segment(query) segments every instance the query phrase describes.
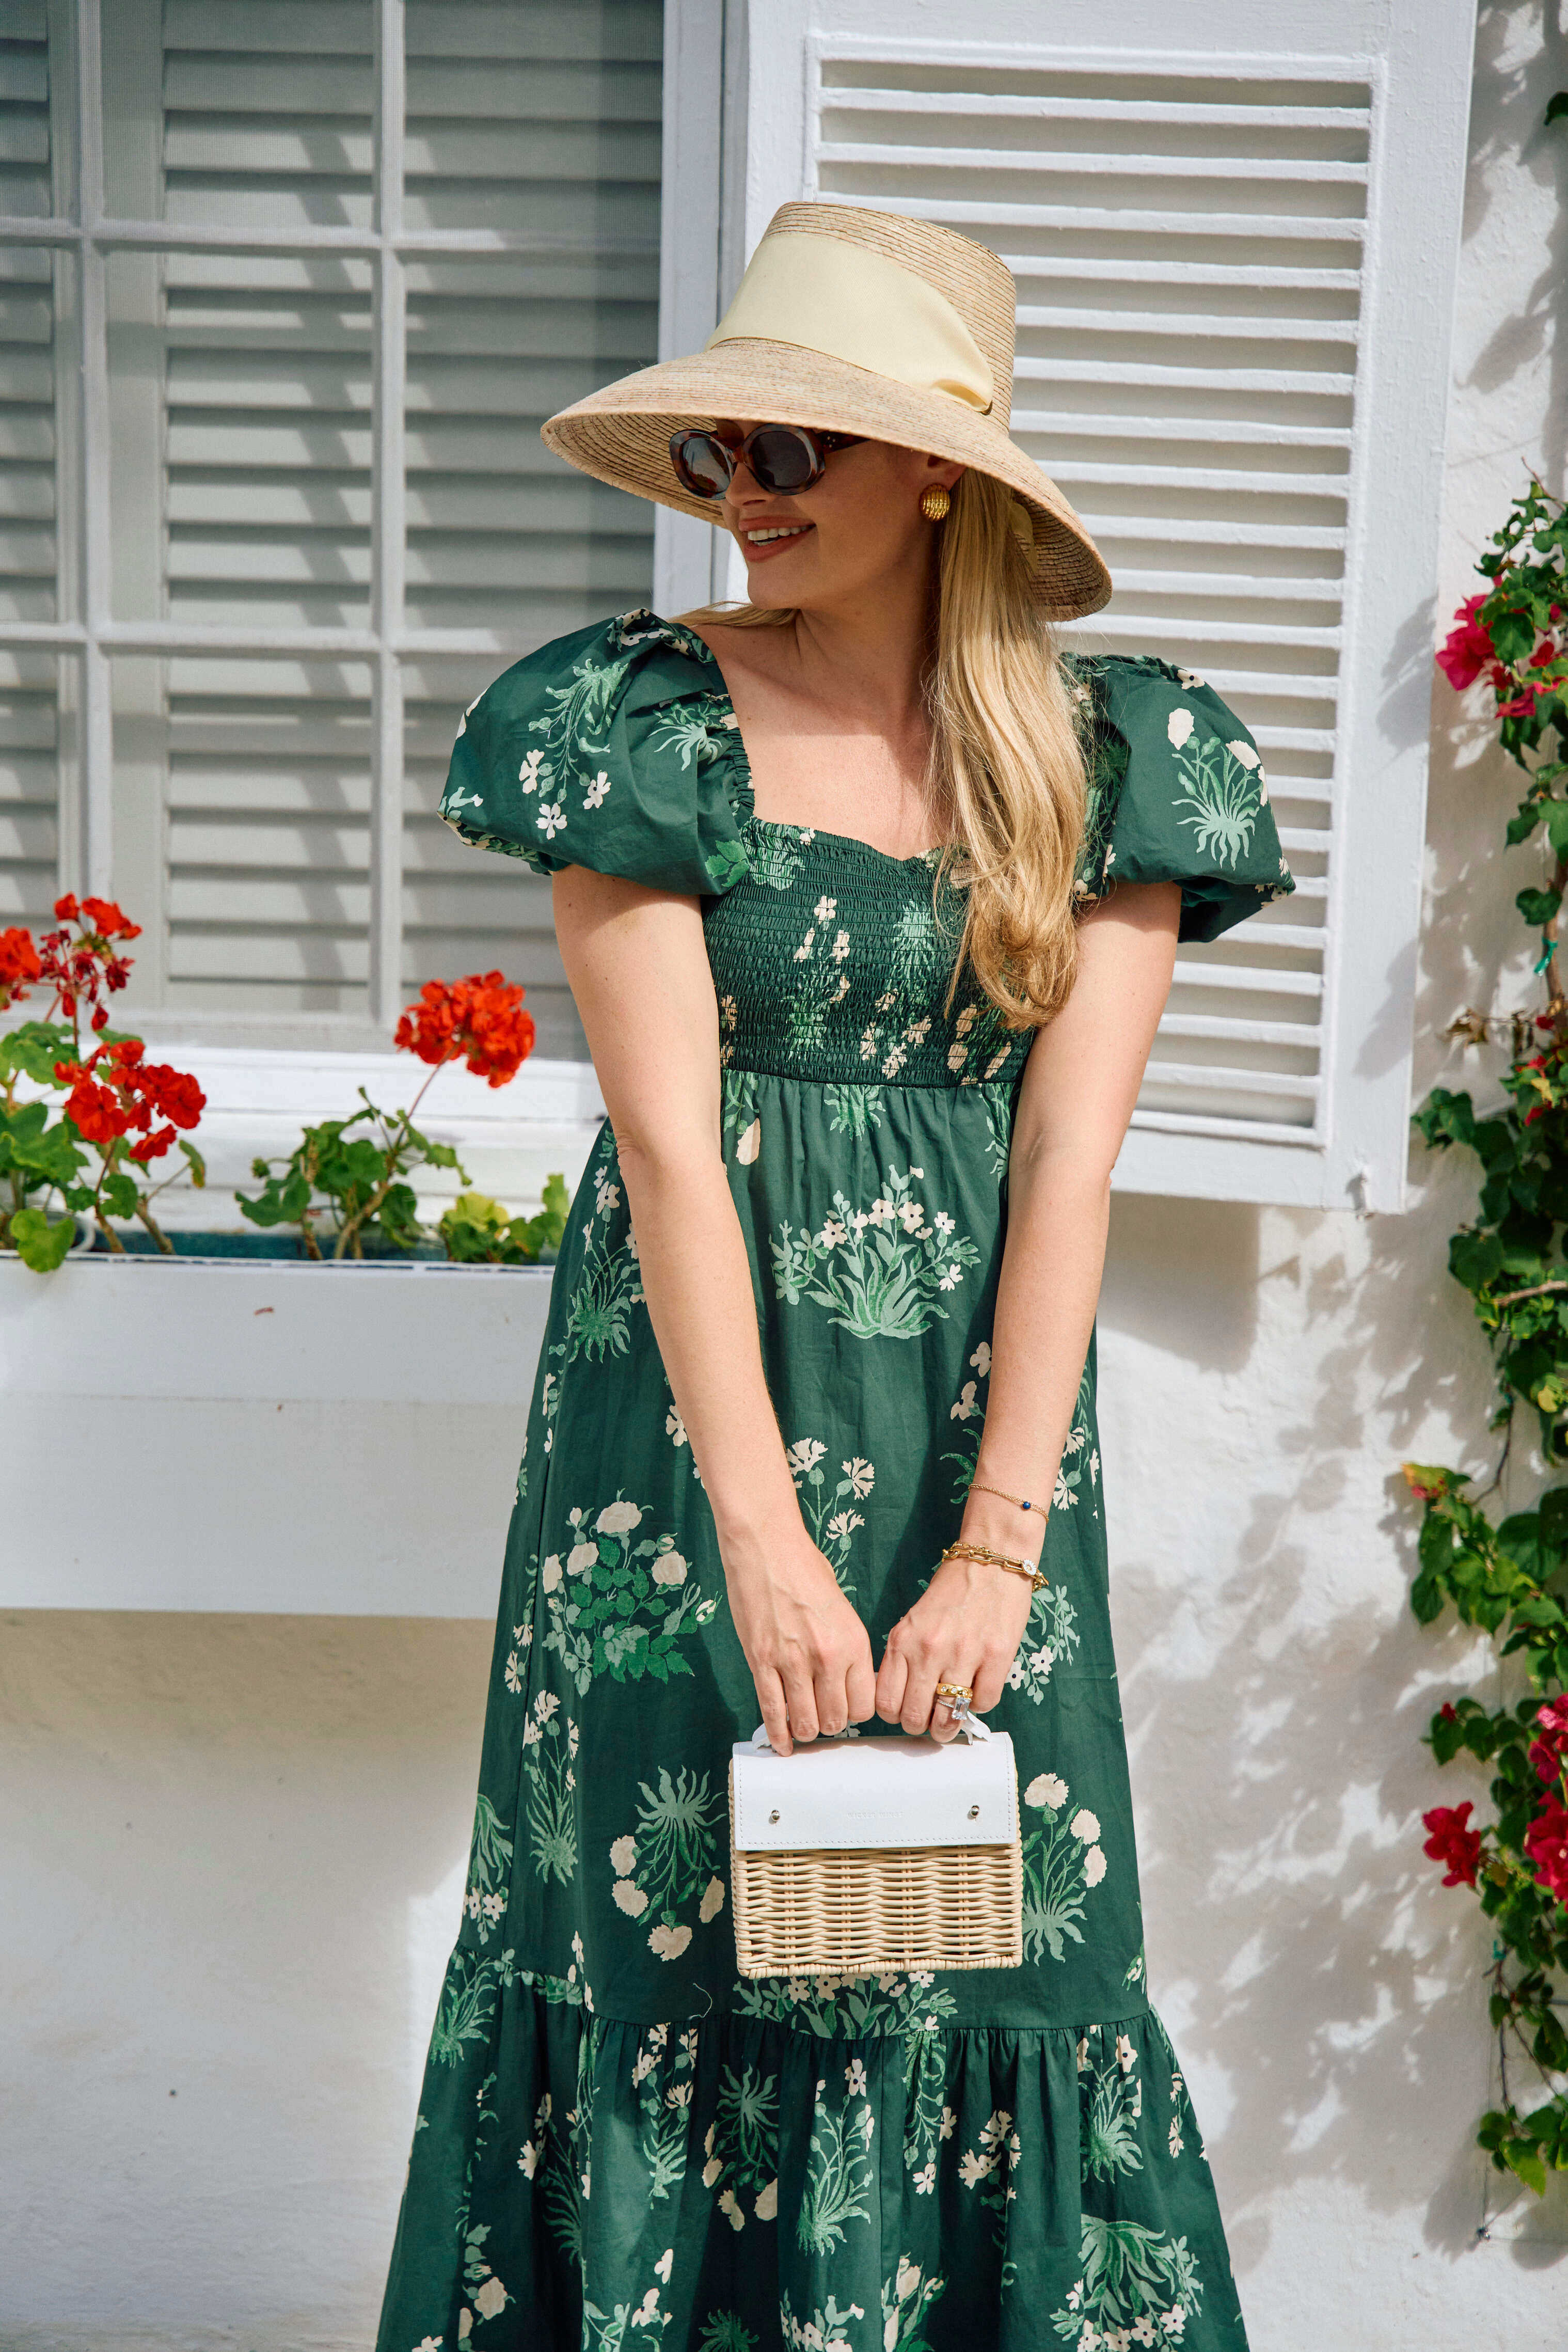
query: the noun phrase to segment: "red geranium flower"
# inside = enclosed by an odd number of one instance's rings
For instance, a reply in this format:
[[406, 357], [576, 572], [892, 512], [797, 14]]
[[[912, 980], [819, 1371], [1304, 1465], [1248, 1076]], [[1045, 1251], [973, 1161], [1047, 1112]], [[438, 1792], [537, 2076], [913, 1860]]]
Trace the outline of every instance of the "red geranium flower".
[[21, 1000], [28, 993], [27, 984], [42, 978], [42, 968], [30, 934], [26, 929], [9, 928], [0, 934], [0, 1009]]
[[1529, 1745], [1529, 1759], [1542, 1781], [1549, 1782], [1558, 1780], [1563, 1772], [1564, 1757], [1568, 1754], [1568, 1694], [1548, 1702], [1538, 1710], [1535, 1720], [1541, 1735]]
[[1483, 593], [1466, 599], [1456, 613], [1456, 625], [1436, 655], [1436, 663], [1455, 690], [1465, 691], [1486, 669], [1500, 667], [1489, 634], [1475, 617], [1479, 608], [1488, 600]]
[[1468, 1819], [1474, 1807], [1469, 1801], [1456, 1808], [1437, 1807], [1422, 1814], [1423, 1825], [1430, 1833], [1422, 1849], [1428, 1856], [1446, 1864], [1445, 1885], [1475, 1885], [1482, 1846], [1481, 1833], [1468, 1829]]
[[463, 1057], [472, 1073], [486, 1077], [492, 1088], [508, 1082], [535, 1045], [536, 1027], [532, 1016], [523, 1008], [524, 988], [507, 982], [500, 971], [471, 975], [453, 984], [435, 980], [423, 984], [418, 1003], [404, 1009], [394, 1034], [395, 1046], [413, 1052], [420, 1060], [436, 1066]]
[[[45, 935], [41, 943], [41, 977], [54, 987], [58, 1012], [68, 1020], [75, 1021], [79, 1002], [92, 1005], [91, 1027], [101, 1031], [109, 1017], [99, 997], [124, 989], [130, 977], [131, 961], [116, 953], [112, 942], [140, 937], [141, 928], [129, 920], [115, 902], [91, 897], [80, 901], [69, 893], [55, 901], [55, 914], [61, 928]], [[77, 935], [65, 927], [78, 925]]]
[[[145, 1063], [142, 1041], [131, 1039], [95, 1051], [87, 1062], [60, 1062], [55, 1075], [71, 1089], [63, 1108], [84, 1140], [102, 1146], [134, 1133], [140, 1139], [128, 1147], [128, 1157], [142, 1165], [168, 1151], [178, 1129], [193, 1129], [198, 1122], [206, 1099], [195, 1078], [168, 1066]], [[165, 1123], [154, 1128], [155, 1118]]]
[[1534, 1878], [1560, 1902], [1568, 1906], [1568, 1811], [1560, 1798], [1549, 1798], [1527, 1832], [1524, 1841], [1525, 1851], [1534, 1866]]

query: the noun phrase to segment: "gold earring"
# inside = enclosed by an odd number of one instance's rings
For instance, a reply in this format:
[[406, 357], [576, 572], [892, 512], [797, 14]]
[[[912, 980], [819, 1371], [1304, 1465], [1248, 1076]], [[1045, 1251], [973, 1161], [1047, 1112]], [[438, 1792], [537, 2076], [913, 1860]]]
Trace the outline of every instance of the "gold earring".
[[933, 485], [923, 493], [919, 502], [920, 511], [926, 520], [938, 524], [946, 519], [950, 509], [951, 502], [950, 493], [945, 486]]

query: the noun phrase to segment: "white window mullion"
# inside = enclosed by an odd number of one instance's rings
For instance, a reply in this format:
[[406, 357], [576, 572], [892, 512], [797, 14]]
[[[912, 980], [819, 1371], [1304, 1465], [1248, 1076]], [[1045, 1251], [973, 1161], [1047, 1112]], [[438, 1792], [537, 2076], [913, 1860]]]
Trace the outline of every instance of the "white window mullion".
[[373, 688], [370, 845], [371, 928], [369, 982], [371, 1019], [385, 1028], [395, 1020], [402, 997], [403, 693], [398, 642], [403, 623], [405, 576], [405, 410], [407, 318], [405, 268], [396, 243], [403, 226], [404, 145], [406, 74], [403, 0], [376, 0], [374, 150], [376, 226], [381, 242], [375, 268], [371, 497], [371, 626], [378, 639]]
[[78, 107], [78, 184], [83, 238], [78, 279], [81, 380], [79, 423], [81, 600], [87, 637], [81, 655], [83, 781], [79, 871], [88, 889], [108, 896], [113, 887], [112, 785], [113, 723], [111, 662], [101, 635], [111, 618], [110, 438], [108, 370], [108, 257], [91, 234], [103, 215], [103, 129], [99, 0], [76, 0], [76, 54]]

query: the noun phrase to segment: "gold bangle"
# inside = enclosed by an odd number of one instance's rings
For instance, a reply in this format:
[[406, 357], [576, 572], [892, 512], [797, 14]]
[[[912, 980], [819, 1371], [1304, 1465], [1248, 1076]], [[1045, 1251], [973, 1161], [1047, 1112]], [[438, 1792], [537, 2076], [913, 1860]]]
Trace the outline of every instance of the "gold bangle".
[[946, 1547], [941, 1554], [942, 1562], [958, 1559], [974, 1560], [997, 1566], [1009, 1572], [1022, 1576], [1030, 1580], [1032, 1591], [1037, 1593], [1051, 1580], [1036, 1564], [1001, 1554], [987, 1546], [960, 1540]]

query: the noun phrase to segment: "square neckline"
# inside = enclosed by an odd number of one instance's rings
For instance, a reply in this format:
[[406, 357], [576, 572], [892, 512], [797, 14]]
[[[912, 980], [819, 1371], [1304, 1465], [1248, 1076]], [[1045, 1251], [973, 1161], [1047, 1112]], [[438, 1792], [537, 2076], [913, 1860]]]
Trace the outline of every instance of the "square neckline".
[[962, 844], [935, 844], [907, 857], [899, 857], [862, 838], [819, 826], [805, 826], [789, 820], [762, 818], [755, 810], [755, 784], [750, 759], [731, 694], [716, 652], [694, 631], [680, 622], [664, 622], [664, 625], [689, 637], [714, 669], [718, 681], [717, 698], [727, 707], [728, 730], [732, 732], [747, 803], [746, 824], [761, 830], [828, 842], [860, 852], [882, 863], [901, 868], [917, 865], [928, 869], [948, 846], [961, 849]]

